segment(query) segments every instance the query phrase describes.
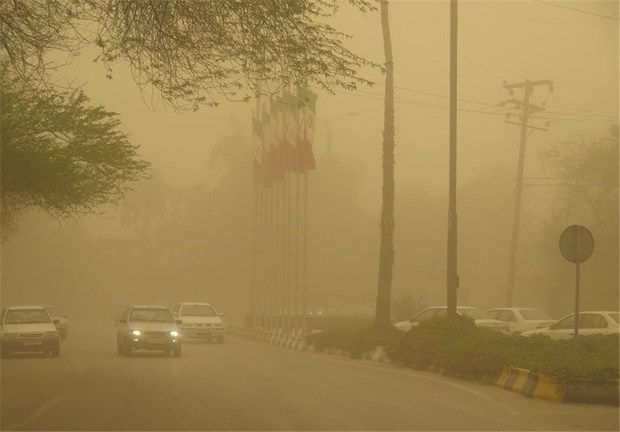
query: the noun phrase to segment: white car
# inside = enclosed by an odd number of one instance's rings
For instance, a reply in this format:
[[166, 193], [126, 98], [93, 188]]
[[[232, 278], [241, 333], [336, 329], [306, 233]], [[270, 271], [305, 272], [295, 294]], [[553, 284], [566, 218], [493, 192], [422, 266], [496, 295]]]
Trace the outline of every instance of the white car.
[[[508, 326], [503, 322], [498, 320], [486, 318], [483, 311], [477, 307], [457, 306], [457, 312], [459, 315], [468, 316], [474, 319], [476, 326], [490, 329], [506, 333], [508, 332]], [[394, 326], [397, 329], [405, 332], [409, 331], [412, 327], [419, 325], [421, 321], [437, 317], [447, 317], [447, 306], [435, 306], [433, 307], [429, 307], [419, 312], [408, 320], [395, 323]]]
[[182, 349], [182, 343], [180, 331], [169, 309], [163, 306], [143, 305], [134, 305], [128, 307], [121, 316], [117, 334], [117, 353], [130, 357], [134, 350], [159, 350], [168, 355], [172, 352], [175, 357], [180, 357]]
[[5, 307], [0, 314], [1, 342], [1, 351], [2, 357], [6, 357], [13, 352], [48, 352], [55, 357], [59, 356], [60, 352], [59, 334], [55, 326], [59, 320], [53, 320], [43, 306], [39, 305], [28, 305], [26, 306], [15, 306]]
[[494, 308], [487, 310], [486, 315], [489, 318], [505, 322], [508, 325], [510, 334], [520, 334], [526, 331], [535, 329], [548, 327], [556, 321], [545, 313], [537, 309], [531, 308], [514, 308], [504, 307], [502, 308]]
[[183, 302], [177, 304], [172, 308], [172, 312], [179, 326], [184, 337], [189, 338], [200, 338], [212, 340], [216, 340], [221, 344], [224, 340], [225, 326], [222, 318], [224, 314], [219, 314], [211, 304], [202, 302]]
[[[619, 315], [619, 311], [585, 311], [579, 313], [579, 335], [610, 334], [620, 334]], [[546, 335], [553, 339], [568, 339], [574, 337], [575, 314], [571, 313], [552, 324], [550, 327], [532, 330], [522, 333], [523, 337], [538, 334]]]

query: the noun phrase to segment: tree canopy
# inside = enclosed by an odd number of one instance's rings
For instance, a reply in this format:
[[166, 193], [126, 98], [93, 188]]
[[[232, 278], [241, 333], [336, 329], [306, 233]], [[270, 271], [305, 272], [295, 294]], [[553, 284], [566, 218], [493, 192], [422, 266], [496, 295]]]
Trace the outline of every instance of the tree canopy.
[[145, 177], [150, 164], [137, 158], [137, 147], [129, 143], [126, 135], [118, 130], [120, 121], [115, 113], [107, 112], [101, 107], [90, 107], [88, 98], [79, 90], [61, 92], [51, 89], [34, 90], [27, 87], [21, 80], [9, 78], [5, 68], [0, 76], [0, 115], [1, 173], [2, 231], [5, 236], [23, 209], [35, 205], [52, 216], [63, 217], [92, 212], [100, 205], [118, 200], [123, 194], [126, 182], [135, 181]]
[[[360, 84], [369, 82], [358, 75], [360, 66], [374, 65], [347, 49], [343, 43], [347, 36], [324, 22], [338, 11], [339, 0], [280, 0], [258, 1], [223, 0], [160, 0], [156, 1], [96, 0], [13, 0], [0, 3], [0, 44], [20, 77], [46, 83], [48, 70], [56, 66], [45, 57], [50, 50], [61, 50], [70, 56], [79, 55], [79, 49], [89, 45], [97, 45], [100, 51], [96, 59], [105, 65], [111, 79], [115, 63], [127, 61], [139, 87], [157, 89], [165, 100], [178, 108], [197, 108], [201, 105], [216, 105], [219, 100], [248, 100], [260, 89], [259, 82], [265, 81], [287, 85], [317, 85], [329, 91], [336, 87], [353, 88]], [[348, 0], [362, 11], [373, 9], [372, 2], [368, 0]]]

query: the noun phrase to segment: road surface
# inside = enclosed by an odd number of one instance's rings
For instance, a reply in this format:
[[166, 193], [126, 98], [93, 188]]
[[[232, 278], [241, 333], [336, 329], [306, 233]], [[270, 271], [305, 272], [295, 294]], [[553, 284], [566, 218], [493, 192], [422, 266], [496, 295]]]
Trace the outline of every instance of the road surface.
[[132, 430], [136, 431], [179, 430], [462, 430], [478, 431], [489, 430], [619, 430], [618, 408], [610, 406], [556, 403], [529, 399], [495, 387], [371, 362], [315, 353], [300, 353], [231, 337], [223, 344], [196, 342], [184, 344], [182, 357], [178, 358], [147, 352], [128, 358], [116, 354], [115, 327], [111, 322], [84, 321], [71, 323], [70, 338], [61, 344], [61, 356], [57, 358], [28, 354], [3, 359], [1, 365], [1, 414], [0, 425], [2, 430]]

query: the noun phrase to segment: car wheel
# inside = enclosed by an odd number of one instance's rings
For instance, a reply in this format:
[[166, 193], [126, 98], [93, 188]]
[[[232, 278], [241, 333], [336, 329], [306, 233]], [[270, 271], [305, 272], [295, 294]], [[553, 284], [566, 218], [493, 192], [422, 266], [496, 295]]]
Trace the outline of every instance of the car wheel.
[[68, 337], [68, 330], [64, 330], [61, 334], [61, 339], [66, 340]]
[[164, 353], [166, 356], [170, 356], [172, 351], [170, 348], [166, 348], [164, 351]]
[[6, 358], [8, 357], [10, 353], [8, 349], [2, 348], [1, 352], [1, 356], [2, 358]]
[[217, 342], [219, 343], [223, 343], [224, 341], [224, 337], [220, 337]]
[[58, 343], [56, 346], [52, 348], [50, 352], [51, 352], [52, 357], [58, 357], [60, 354], [60, 346]]
[[181, 346], [178, 346], [174, 348], [173, 351], [175, 357], [180, 357], [182, 352]]

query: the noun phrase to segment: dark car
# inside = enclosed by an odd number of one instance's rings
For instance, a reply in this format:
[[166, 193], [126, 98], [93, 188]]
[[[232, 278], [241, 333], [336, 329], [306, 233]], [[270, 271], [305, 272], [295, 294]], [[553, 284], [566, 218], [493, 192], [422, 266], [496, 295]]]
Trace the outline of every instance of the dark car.
[[54, 306], [48, 305], [44, 305], [44, 307], [52, 319], [58, 332], [61, 339], [67, 339], [69, 330], [68, 319], [66, 315], [61, 315], [58, 311]]

